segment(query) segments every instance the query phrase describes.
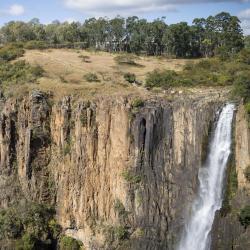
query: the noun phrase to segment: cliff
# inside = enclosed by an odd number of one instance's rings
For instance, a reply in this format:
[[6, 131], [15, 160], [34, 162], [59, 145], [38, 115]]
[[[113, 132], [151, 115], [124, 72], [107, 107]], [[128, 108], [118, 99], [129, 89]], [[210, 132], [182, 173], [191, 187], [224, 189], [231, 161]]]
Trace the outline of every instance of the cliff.
[[[173, 249], [183, 226], [185, 214], [192, 201], [197, 188], [197, 179], [198, 171], [206, 152], [209, 134], [217, 112], [225, 101], [226, 93], [208, 92], [205, 96], [185, 96], [181, 98], [148, 98], [143, 101], [130, 96], [122, 97], [100, 98], [92, 101], [80, 100], [68, 95], [57, 103], [50, 95], [36, 91], [18, 101], [13, 98], [1, 101], [0, 136], [0, 207], [5, 208], [16, 202], [24, 199], [35, 202], [55, 205], [57, 220], [66, 234], [82, 241], [87, 249]], [[242, 154], [247, 154], [245, 136], [246, 130], [242, 121], [242, 114], [239, 109], [237, 116], [236, 138], [236, 162], [245, 159]], [[238, 175], [240, 186], [244, 189], [246, 184], [242, 172], [247, 163], [239, 163]]]

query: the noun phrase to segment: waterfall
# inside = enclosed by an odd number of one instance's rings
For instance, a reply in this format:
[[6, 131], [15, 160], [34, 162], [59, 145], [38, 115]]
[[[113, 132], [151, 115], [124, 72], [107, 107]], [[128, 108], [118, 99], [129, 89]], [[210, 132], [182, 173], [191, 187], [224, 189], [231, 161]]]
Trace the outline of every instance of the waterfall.
[[191, 215], [186, 225], [179, 245], [177, 249], [180, 250], [209, 250], [211, 242], [210, 233], [213, 223], [216, 211], [220, 209], [222, 205], [223, 195], [223, 186], [227, 163], [229, 157], [231, 152], [231, 143], [232, 123], [234, 111], [234, 104], [228, 104], [222, 109], [210, 144], [208, 157], [204, 166], [200, 169], [198, 177], [199, 179], [199, 188], [197, 197], [193, 202]]

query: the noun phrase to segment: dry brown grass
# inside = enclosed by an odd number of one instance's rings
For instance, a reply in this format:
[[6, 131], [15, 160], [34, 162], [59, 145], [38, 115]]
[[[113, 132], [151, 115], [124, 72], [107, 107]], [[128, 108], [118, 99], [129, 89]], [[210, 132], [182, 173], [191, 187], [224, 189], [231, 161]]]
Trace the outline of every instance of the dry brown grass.
[[[83, 51], [77, 52], [76, 50], [56, 49], [44, 51], [32, 50], [27, 50], [23, 58], [32, 64], [37, 64], [43, 67], [46, 73], [44, 77], [39, 80], [39, 85], [35, 84], [29, 85], [28, 89], [38, 88], [46, 91], [50, 91], [54, 92], [56, 96], [60, 97], [69, 94], [83, 95], [89, 98], [100, 95], [100, 96], [111, 95], [120, 95], [132, 93], [146, 95], [147, 91], [140, 87], [131, 86], [124, 81], [123, 74], [129, 72], [134, 73], [139, 81], [144, 82], [146, 77], [147, 73], [155, 69], [160, 69], [181, 70], [188, 60], [180, 59], [168, 59], [152, 57], [138, 57], [137, 62], [142, 67], [137, 67], [126, 65], [118, 65], [114, 59], [117, 55], [103, 52], [95, 52]], [[84, 75], [91, 72], [96, 74], [100, 80], [100, 82], [94, 83], [89, 83], [84, 80]], [[89, 58], [86, 63], [81, 56], [88, 56]]]

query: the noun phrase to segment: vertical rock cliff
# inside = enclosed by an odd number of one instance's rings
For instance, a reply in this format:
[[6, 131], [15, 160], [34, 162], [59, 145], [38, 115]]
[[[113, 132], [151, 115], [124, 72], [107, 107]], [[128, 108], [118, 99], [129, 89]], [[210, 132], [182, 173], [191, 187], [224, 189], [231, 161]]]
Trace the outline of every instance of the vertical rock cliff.
[[[35, 92], [21, 100], [10, 99], [3, 101], [0, 123], [0, 207], [4, 208], [21, 199], [56, 205], [57, 219], [66, 234], [82, 241], [87, 249], [173, 249], [183, 225], [186, 208], [191, 205], [197, 186], [197, 174], [206, 150], [210, 128], [223, 101], [217, 94], [212, 93], [205, 98], [186, 97], [172, 101], [162, 98], [148, 99], [136, 105], [132, 97], [104, 98], [89, 102], [67, 97], [55, 104], [52, 97], [40, 92]], [[242, 139], [239, 143], [243, 148], [246, 142]], [[238, 128], [238, 137], [242, 138], [239, 134], [242, 130]], [[245, 164], [239, 164], [243, 169]]]

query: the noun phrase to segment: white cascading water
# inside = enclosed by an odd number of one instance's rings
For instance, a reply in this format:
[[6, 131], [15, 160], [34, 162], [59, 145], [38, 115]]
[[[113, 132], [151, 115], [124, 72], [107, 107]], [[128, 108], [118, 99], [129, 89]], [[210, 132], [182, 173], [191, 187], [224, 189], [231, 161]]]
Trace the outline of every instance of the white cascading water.
[[186, 225], [179, 245], [177, 250], [209, 250], [211, 242], [210, 233], [213, 223], [216, 211], [220, 209], [222, 205], [223, 195], [223, 186], [227, 163], [229, 157], [231, 152], [231, 143], [232, 123], [234, 111], [234, 104], [227, 104], [221, 111], [212, 140], [210, 144], [210, 148], [207, 160], [205, 166], [200, 169], [199, 174], [199, 188], [198, 195], [193, 204], [191, 216]]

